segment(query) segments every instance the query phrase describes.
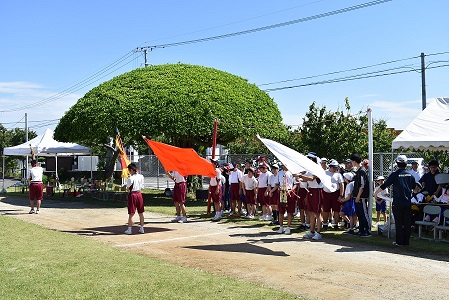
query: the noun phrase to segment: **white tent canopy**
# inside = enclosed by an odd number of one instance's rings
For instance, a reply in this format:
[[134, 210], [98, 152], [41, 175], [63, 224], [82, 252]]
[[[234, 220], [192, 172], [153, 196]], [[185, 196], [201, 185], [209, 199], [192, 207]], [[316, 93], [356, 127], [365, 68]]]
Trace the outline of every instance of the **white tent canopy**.
[[[36, 156], [54, 156], [56, 159], [56, 177], [58, 177], [58, 169], [57, 165], [58, 163], [57, 156], [84, 155], [91, 155], [91, 149], [74, 143], [69, 143], [59, 142], [53, 139], [53, 130], [47, 129], [44, 134], [40, 135], [29, 141], [19, 145], [11, 147], [4, 147], [4, 156], [11, 155], [18, 156], [31, 156], [31, 148], [32, 148]], [[3, 169], [3, 192], [4, 190], [4, 166]], [[92, 176], [92, 158], [91, 160], [91, 178]], [[26, 173], [28, 173], [28, 166], [26, 166]], [[4, 165], [4, 157], [3, 158], [3, 167]], [[26, 180], [24, 177], [22, 180]]]
[[392, 149], [405, 148], [403, 149], [438, 150], [449, 150], [449, 98], [434, 98], [424, 110], [414, 119], [412, 123], [408, 125], [404, 131], [393, 140], [392, 145]]
[[73, 143], [65, 143], [54, 140], [53, 136], [53, 132], [51, 129], [47, 129], [44, 134], [40, 135], [29, 141], [19, 145], [11, 147], [4, 148], [4, 155], [28, 156], [31, 155], [31, 151], [30, 147], [32, 147], [34, 151], [37, 156], [55, 156], [56, 154], [61, 155], [90, 155], [90, 148], [86, 147]]

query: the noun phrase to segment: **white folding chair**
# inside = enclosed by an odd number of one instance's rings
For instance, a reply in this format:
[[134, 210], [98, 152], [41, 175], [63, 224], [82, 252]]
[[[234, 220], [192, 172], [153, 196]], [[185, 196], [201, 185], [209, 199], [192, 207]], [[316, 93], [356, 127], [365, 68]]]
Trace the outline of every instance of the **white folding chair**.
[[439, 237], [440, 241], [442, 239], [442, 235], [443, 231], [448, 230], [449, 230], [449, 224], [448, 226], [447, 221], [449, 221], [449, 209], [446, 209], [443, 214], [444, 214], [443, 222], [442, 225], [439, 225], [434, 228], [439, 231]]
[[437, 206], [430, 205], [426, 205], [423, 209], [423, 220], [421, 221], [415, 221], [415, 225], [419, 225], [418, 237], [421, 238], [422, 230], [422, 226], [433, 226], [434, 237], [434, 241], [436, 238], [436, 227], [438, 224], [437, 222], [427, 221], [425, 221], [425, 217], [428, 215], [437, 215], [439, 216], [441, 212], [441, 207]]

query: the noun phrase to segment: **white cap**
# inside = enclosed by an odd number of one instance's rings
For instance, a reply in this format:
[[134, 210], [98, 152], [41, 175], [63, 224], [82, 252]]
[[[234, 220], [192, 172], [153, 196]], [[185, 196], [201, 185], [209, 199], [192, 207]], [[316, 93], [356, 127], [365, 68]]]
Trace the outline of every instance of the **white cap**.
[[407, 163], [408, 160], [406, 156], [404, 155], [399, 155], [396, 160], [397, 163]]
[[385, 179], [384, 176], [379, 176], [378, 175], [377, 180], [384, 180]]
[[346, 172], [348, 173], [344, 173], [343, 176], [343, 177], [349, 181], [351, 181], [353, 179], [354, 175], [352, 172]]

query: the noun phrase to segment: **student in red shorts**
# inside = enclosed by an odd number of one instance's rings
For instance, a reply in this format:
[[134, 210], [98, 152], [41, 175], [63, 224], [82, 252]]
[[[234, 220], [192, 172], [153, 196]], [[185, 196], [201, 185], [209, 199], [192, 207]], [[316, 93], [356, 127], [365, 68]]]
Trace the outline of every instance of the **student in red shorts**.
[[185, 223], [187, 222], [185, 203], [187, 190], [187, 186], [185, 177], [180, 174], [176, 171], [172, 171], [171, 173], [167, 171], [166, 173], [168, 177], [174, 181], [175, 185], [173, 191], [173, 199], [176, 211], [176, 218], [172, 220], [172, 222]]
[[128, 169], [131, 176], [129, 177], [126, 185], [128, 190], [129, 190], [127, 206], [128, 206], [128, 228], [124, 233], [129, 235], [132, 234], [133, 217], [137, 209], [140, 221], [139, 233], [144, 233], [144, 215], [143, 217], [144, 209], [144, 204], [142, 195], [141, 191], [144, 187], [144, 179], [143, 175], [139, 174], [136, 166], [133, 162], [128, 165]]
[[[280, 226], [277, 232], [281, 234], [284, 233], [284, 229], [283, 225], [284, 217], [285, 212], [287, 212], [287, 226], [284, 234], [291, 234], [291, 225], [293, 217], [293, 213], [295, 212], [296, 206], [296, 196], [294, 195], [294, 191], [296, 188], [296, 182], [292, 173], [288, 169], [286, 165], [283, 165], [284, 172], [282, 180], [280, 184], [280, 194], [281, 192], [279, 207], [278, 206], [279, 212], [279, 224]], [[286, 199], [283, 199], [283, 192], [286, 196]]]
[[[30, 182], [29, 189], [29, 193], [30, 205], [31, 209], [29, 214], [35, 214], [33, 213], [39, 214], [40, 210], [41, 202], [43, 199], [43, 185], [42, 181], [43, 173], [43, 168], [38, 165], [36, 159], [31, 161], [32, 168], [30, 169], [28, 178]], [[34, 205], [36, 199], [37, 201], [37, 211], [34, 210]]]

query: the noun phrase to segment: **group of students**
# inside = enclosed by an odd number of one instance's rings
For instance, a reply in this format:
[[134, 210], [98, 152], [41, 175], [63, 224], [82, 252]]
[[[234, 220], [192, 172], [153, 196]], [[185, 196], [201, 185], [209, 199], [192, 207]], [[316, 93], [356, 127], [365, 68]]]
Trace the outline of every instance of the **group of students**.
[[[261, 213], [260, 220], [269, 221], [271, 225], [279, 225], [278, 233], [291, 234], [291, 228], [293, 217], [298, 214], [301, 222], [300, 229], [307, 230], [305, 237], [317, 240], [322, 239], [321, 230], [332, 227], [338, 230], [340, 218], [347, 224], [347, 233], [367, 237], [371, 236], [371, 228], [368, 224], [368, 212], [369, 184], [366, 165], [359, 154], [354, 154], [345, 161], [344, 168], [335, 160], [320, 159], [315, 153], [311, 152], [306, 156], [317, 164], [321, 164], [332, 184], [333, 189], [331, 190], [324, 186], [318, 177], [310, 172], [304, 171], [298, 174], [292, 174], [286, 165], [279, 163], [269, 165], [266, 160], [262, 158], [257, 160], [257, 169], [253, 169], [249, 160], [243, 165], [232, 163], [220, 170], [218, 161], [212, 161], [216, 168], [216, 176], [211, 179], [209, 191], [214, 203], [215, 214], [212, 220], [217, 221], [224, 217], [224, 210], [228, 211], [229, 217], [242, 216], [249, 219], [254, 219], [260, 205]], [[227, 206], [223, 196], [229, 186], [229, 203]], [[355, 233], [355, 227], [358, 220], [359, 231]], [[228, 187], [222, 182], [227, 181]], [[227, 178], [223, 178], [225, 173]]]

